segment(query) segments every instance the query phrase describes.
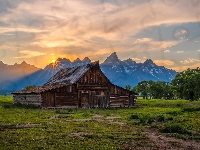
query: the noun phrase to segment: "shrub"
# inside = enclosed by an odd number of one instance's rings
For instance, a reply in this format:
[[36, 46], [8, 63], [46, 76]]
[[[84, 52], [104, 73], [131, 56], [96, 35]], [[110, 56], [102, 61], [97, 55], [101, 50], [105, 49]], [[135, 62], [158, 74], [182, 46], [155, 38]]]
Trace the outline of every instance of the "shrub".
[[189, 132], [186, 128], [186, 127], [181, 124], [177, 123], [167, 123], [169, 124], [165, 124], [164, 127], [163, 127], [159, 130], [164, 133], [174, 133], [185, 134], [189, 134]]
[[165, 117], [162, 115], [158, 115], [160, 116], [157, 116], [156, 120], [159, 122], [164, 122], [165, 121]]
[[176, 116], [181, 115], [183, 113], [180, 111], [174, 111], [170, 112], [165, 113], [171, 115]]
[[139, 116], [137, 114], [133, 114], [133, 116], [132, 114], [130, 118], [133, 119], [139, 119]]
[[194, 107], [192, 108], [184, 108], [183, 111], [192, 112], [196, 111], [200, 111], [200, 106], [199, 108], [195, 107], [197, 108]]
[[152, 116], [148, 115], [140, 115], [139, 118], [140, 123], [144, 125], [153, 123], [154, 122], [154, 118]]

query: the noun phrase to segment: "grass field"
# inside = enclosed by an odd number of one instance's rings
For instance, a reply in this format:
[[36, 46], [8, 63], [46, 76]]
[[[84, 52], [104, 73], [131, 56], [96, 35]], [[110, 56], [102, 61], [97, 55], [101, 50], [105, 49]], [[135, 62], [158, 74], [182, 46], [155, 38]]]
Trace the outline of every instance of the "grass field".
[[63, 149], [133, 149], [200, 149], [200, 102], [193, 102], [182, 100], [138, 100], [136, 108], [104, 109], [76, 109], [54, 110], [40, 110], [29, 106], [13, 105], [11, 96], [0, 96], [0, 149]]

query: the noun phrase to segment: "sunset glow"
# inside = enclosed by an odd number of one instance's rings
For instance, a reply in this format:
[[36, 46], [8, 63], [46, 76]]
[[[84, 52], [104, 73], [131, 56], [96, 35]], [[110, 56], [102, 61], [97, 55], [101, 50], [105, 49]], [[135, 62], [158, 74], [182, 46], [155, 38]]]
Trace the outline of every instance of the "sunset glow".
[[51, 59], [51, 63], [53, 63], [53, 65], [56, 61], [54, 58], [52, 61]]
[[[200, 29], [199, 25], [200, 19], [198, 15], [199, 11], [199, 7], [195, 7], [191, 1], [178, 1], [175, 3], [165, 2], [161, 0], [143, 1], [139, 1], [133, 0], [132, 2], [119, 0], [117, 2], [109, 0], [102, 2], [98, 0], [90, 1], [84, 1], [80, 0], [74, 1], [68, 1], [65, 5], [63, 0], [54, 1], [52, 0], [44, 1], [36, 0], [32, 2], [23, 0], [18, 1], [0, 2], [0, 9], [6, 11], [1, 13], [0, 32], [0, 36], [3, 42], [0, 49], [0, 57], [2, 61], [8, 64], [20, 63], [25, 61], [38, 67], [43, 68], [50, 63], [55, 63], [55, 58], [51, 61], [49, 56], [56, 56], [56, 58], [65, 58], [72, 61], [78, 58], [83, 58], [88, 57], [92, 60], [103, 62], [111, 53], [116, 52], [121, 60], [125, 60], [129, 58], [135, 58], [136, 61], [143, 62], [147, 59], [151, 59], [158, 64], [162, 63], [165, 66], [179, 71], [183, 68], [194, 68], [199, 66], [200, 46], [199, 48], [200, 38], [199, 39]], [[9, 21], [14, 19], [15, 24]], [[196, 61], [187, 61], [189, 60], [198, 60]], [[58, 8], [53, 10], [51, 8]]]

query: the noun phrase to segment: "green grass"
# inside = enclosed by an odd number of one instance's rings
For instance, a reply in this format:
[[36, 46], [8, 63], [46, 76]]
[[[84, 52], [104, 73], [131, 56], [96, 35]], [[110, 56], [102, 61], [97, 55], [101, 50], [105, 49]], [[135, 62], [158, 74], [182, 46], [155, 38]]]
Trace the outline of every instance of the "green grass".
[[187, 140], [194, 140], [200, 143], [200, 102], [193, 102], [182, 100], [138, 100], [135, 108], [107, 109], [72, 109], [50, 110], [43, 110], [37, 109], [31, 106], [26, 106], [17, 104], [12, 104], [12, 96], [0, 96], [0, 148], [3, 149], [77, 149], [121, 149], [139, 147], [155, 147], [155, 144], [151, 143], [145, 132], [147, 130], [157, 130], [159, 134]]

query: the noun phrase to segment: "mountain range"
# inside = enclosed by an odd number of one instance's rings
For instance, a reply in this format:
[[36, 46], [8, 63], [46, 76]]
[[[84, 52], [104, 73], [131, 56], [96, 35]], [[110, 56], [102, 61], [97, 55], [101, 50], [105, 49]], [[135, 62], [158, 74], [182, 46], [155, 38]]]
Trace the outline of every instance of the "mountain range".
[[[21, 64], [7, 65], [0, 61], [0, 94], [8, 94], [13, 91], [20, 90], [29, 85], [35, 85], [40, 86], [47, 82], [47, 80], [53, 76], [59, 69], [83, 65], [90, 63], [92, 61], [86, 56], [82, 61], [78, 58], [72, 62], [68, 59], [64, 58], [59, 58], [56, 60], [56, 64], [52, 63], [48, 65], [43, 69], [38, 68], [32, 65], [27, 64], [26, 62], [22, 62]], [[132, 87], [137, 85], [137, 83], [143, 80], [163, 81], [170, 82], [176, 76], [177, 72], [173, 70], [165, 68], [164, 66], [159, 66], [154, 63], [151, 59], [147, 59], [144, 63], [137, 63], [131, 59], [124, 60], [120, 60], [115, 51], [102, 63], [100, 65], [101, 69], [104, 73], [110, 80], [113, 83], [119, 86], [124, 87], [128, 84], [132, 86]]]

